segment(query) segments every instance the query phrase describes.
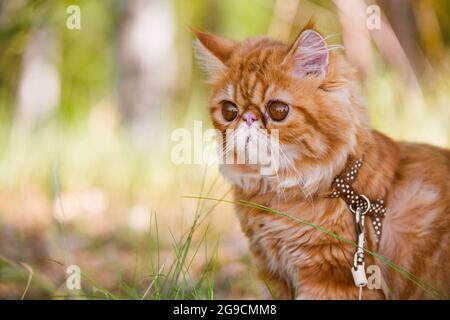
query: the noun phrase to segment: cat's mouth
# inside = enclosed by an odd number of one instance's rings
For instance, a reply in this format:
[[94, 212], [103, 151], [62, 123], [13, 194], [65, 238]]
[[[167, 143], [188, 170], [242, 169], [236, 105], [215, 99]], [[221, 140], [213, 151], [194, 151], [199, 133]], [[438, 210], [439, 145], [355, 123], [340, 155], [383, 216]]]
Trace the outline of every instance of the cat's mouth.
[[279, 160], [279, 149], [278, 140], [271, 138], [273, 137], [260, 127], [243, 124], [239, 126], [233, 133], [226, 137], [226, 142], [222, 151], [226, 156], [226, 161], [225, 165], [232, 171], [231, 167], [235, 166], [237, 171], [247, 170], [251, 172], [258, 172], [263, 176], [276, 174], [278, 170]]
[[238, 143], [236, 147], [237, 154], [242, 156], [246, 158], [246, 163], [244, 164], [258, 164], [254, 161], [258, 159], [258, 154], [260, 151], [260, 144], [259, 146], [260, 141], [249, 132], [247, 132], [242, 140], [241, 144]]

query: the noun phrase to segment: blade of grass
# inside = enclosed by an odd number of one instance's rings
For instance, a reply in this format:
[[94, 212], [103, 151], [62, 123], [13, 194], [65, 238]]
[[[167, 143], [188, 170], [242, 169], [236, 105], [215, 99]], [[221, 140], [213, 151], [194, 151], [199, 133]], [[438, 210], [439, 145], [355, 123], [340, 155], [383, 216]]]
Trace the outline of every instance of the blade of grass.
[[[345, 238], [320, 226], [299, 218], [291, 216], [287, 213], [255, 203], [243, 200], [234, 201], [226, 200], [222, 200], [215, 198], [207, 197], [203, 197], [204, 200], [218, 201], [231, 204], [238, 204], [262, 210], [268, 212], [274, 213], [278, 215], [283, 216], [298, 222], [309, 226], [344, 242], [352, 245], [357, 248], [359, 246], [353, 241]], [[363, 248], [365, 252], [366, 252], [382, 262], [389, 267], [399, 272], [403, 276], [424, 290], [435, 298], [447, 298], [446, 295], [440, 292], [435, 288], [425, 283], [413, 274], [385, 257], [370, 250]], [[196, 199], [196, 196], [182, 196], [182, 198], [187, 198]]]
[[24, 299], [29, 288], [33, 277], [33, 269], [27, 264], [22, 262], [20, 263], [29, 273], [27, 283], [23, 293], [21, 297], [21, 300], [25, 300]]
[[[119, 298], [115, 295], [106, 289], [102, 286], [97, 283], [90, 277], [87, 274], [83, 272], [81, 272], [81, 277], [87, 281], [92, 285], [98, 290], [102, 292], [106, 296], [111, 298], [115, 300], [119, 300]], [[50, 262], [54, 263], [62, 267], [67, 268], [67, 266], [63, 263], [59, 261], [51, 259], [44, 259]]]
[[41, 287], [45, 289], [44, 290], [50, 294], [53, 290], [53, 286], [35, 273], [32, 270], [31, 274], [30, 271], [25, 265], [32, 269], [33, 270], [28, 264], [21, 262], [23, 263], [16, 262], [9, 258], [5, 256], [0, 254], [0, 261], [4, 262], [8, 265], [14, 270], [21, 270], [18, 272], [22, 273], [23, 271], [24, 270], [28, 271], [27, 284], [26, 282], [25, 288], [21, 296], [22, 300], [26, 295], [28, 291], [31, 284], [31, 280], [34, 279], [34, 283], [39, 283], [37, 284]]
[[[155, 274], [157, 269], [157, 275], [162, 274], [163, 268], [161, 270], [160, 261], [160, 248], [159, 229], [157, 216], [155, 211], [150, 217], [149, 232], [149, 238], [148, 236], [149, 241], [148, 245], [149, 245], [148, 251], [153, 253], [152, 236], [152, 219], [153, 217], [155, 228], [156, 237], [157, 265], [155, 269], [153, 256], [154, 255], [150, 254], [150, 264], [151, 274]], [[154, 284], [155, 290], [155, 294], [154, 299], [159, 300], [161, 297], [160, 277], [158, 275]]]
[[[199, 211], [201, 206], [202, 200], [198, 199], [193, 223], [189, 231], [189, 233], [186, 239], [182, 245], [182, 254], [180, 258], [181, 259], [177, 259], [177, 266], [176, 266], [171, 285], [171, 287], [175, 287], [177, 282], [179, 281], [180, 275], [183, 269], [192, 241], [194, 233], [197, 228], [197, 225], [199, 217]], [[202, 181], [200, 192], [200, 197], [201, 197], [205, 186], [206, 174], [209, 167], [205, 166]], [[181, 290], [176, 290], [175, 298], [178, 298], [178, 292]], [[178, 289], [181, 287], [176, 287]]]
[[157, 275], [154, 278], [146, 290], [141, 298], [141, 300], [144, 300], [153, 286], [157, 281], [164, 268], [164, 263], [159, 270]]

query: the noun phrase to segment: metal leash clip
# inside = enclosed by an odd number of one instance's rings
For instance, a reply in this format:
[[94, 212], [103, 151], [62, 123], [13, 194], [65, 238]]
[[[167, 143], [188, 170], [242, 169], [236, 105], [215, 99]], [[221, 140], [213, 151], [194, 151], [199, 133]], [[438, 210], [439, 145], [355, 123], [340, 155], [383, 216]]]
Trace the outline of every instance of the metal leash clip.
[[[355, 214], [357, 237], [357, 249], [354, 255], [353, 265], [351, 269], [355, 285], [361, 289], [368, 284], [367, 283], [367, 279], [365, 271], [364, 255], [365, 233], [364, 221], [365, 215], [370, 209], [370, 201], [366, 196], [362, 195], [360, 196], [367, 202], [367, 206], [364, 211], [359, 205], [355, 210], [352, 206], [349, 206], [350, 210]], [[360, 289], [360, 295], [361, 291]]]

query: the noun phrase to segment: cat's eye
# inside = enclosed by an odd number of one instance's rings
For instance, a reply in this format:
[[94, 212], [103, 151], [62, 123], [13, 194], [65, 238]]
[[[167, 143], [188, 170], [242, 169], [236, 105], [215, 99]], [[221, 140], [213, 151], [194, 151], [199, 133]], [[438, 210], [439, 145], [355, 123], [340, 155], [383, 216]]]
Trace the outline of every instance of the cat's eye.
[[288, 114], [289, 110], [289, 106], [285, 103], [280, 101], [272, 101], [270, 102], [269, 103], [268, 108], [267, 110], [270, 117], [272, 119], [275, 121], [281, 121], [285, 119]]
[[238, 115], [238, 107], [233, 103], [229, 101], [225, 101], [223, 102], [222, 103], [222, 115], [225, 120], [231, 122], [229, 121], [233, 121]]

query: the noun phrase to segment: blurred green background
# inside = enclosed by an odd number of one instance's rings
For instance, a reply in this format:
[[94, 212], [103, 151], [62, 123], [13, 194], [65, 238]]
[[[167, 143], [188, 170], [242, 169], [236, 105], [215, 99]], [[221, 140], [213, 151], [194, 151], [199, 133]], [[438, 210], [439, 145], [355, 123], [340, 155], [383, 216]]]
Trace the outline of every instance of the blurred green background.
[[[0, 298], [193, 298], [263, 298], [269, 294], [263, 283], [259, 281], [231, 205], [182, 198], [182, 196], [208, 195], [214, 197], [228, 197], [229, 186], [219, 177], [215, 166], [175, 165], [171, 160], [171, 132], [178, 127], [192, 130], [195, 119], [203, 121], [203, 130], [211, 127], [206, 110], [208, 90], [193, 58], [191, 26], [237, 40], [258, 35], [268, 35], [289, 43], [312, 17], [330, 43], [342, 43], [347, 48], [344, 52], [359, 71], [373, 126], [396, 139], [425, 142], [444, 147], [450, 147], [450, 53], [450, 2], [442, 0], [387, 1], [226, 0], [140, 0], [130, 1], [108, 0], [61, 1], [53, 0], [0, 0]], [[83, 275], [80, 291], [66, 288], [66, 265], [79, 265]], [[365, 23], [374, 13], [366, 8], [371, 4], [377, 4], [383, 13], [380, 30], [369, 30]], [[71, 29], [72, 4], [80, 9], [80, 29]]]

